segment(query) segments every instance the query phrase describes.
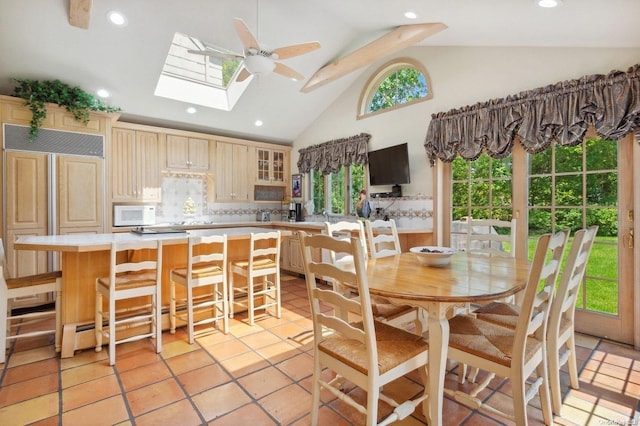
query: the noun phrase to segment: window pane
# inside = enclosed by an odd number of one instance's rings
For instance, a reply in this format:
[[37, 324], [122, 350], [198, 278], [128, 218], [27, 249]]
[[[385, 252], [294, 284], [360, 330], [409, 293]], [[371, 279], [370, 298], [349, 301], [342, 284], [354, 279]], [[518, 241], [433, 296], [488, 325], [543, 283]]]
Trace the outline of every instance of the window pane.
[[552, 149], [547, 149], [543, 151], [534, 155], [529, 155], [530, 171], [531, 175], [551, 173], [552, 165]]
[[571, 175], [569, 176], [556, 176], [555, 193], [555, 199], [556, 205], [563, 206], [575, 206], [582, 205], [582, 175]]
[[325, 202], [325, 180], [323, 175], [318, 170], [313, 170], [311, 174], [312, 182], [311, 184], [312, 188], [312, 197], [314, 204], [314, 214], [321, 214], [326, 207]]
[[465, 160], [460, 157], [456, 157], [452, 163], [452, 177], [454, 181], [459, 180], [467, 179], [469, 171], [469, 162]]
[[330, 191], [331, 209], [331, 213], [336, 214], [345, 214], [345, 169], [344, 167], [337, 173], [332, 173], [330, 176]]
[[546, 233], [552, 232], [552, 214], [550, 209], [532, 208], [529, 212], [529, 231], [532, 236], [537, 236], [541, 234]]
[[555, 151], [555, 159], [556, 173], [582, 171], [582, 154], [583, 148], [581, 144], [573, 147], [566, 147], [556, 146]]
[[599, 173], [597, 174], [591, 174], [587, 175], [587, 203], [590, 205], [616, 205], [618, 197], [617, 193], [618, 183], [618, 173]]
[[413, 67], [403, 67], [388, 75], [380, 84], [377, 88], [368, 107], [368, 112], [373, 112], [410, 102], [414, 100], [426, 97], [428, 93], [428, 89], [426, 83], [426, 79], [422, 73]]
[[478, 205], [487, 206], [489, 199], [489, 186], [488, 182], [484, 181], [478, 182], [471, 182], [471, 205]]
[[511, 206], [512, 204], [512, 188], [511, 181], [501, 180], [497, 181], [492, 181], [492, 203], [494, 207]]
[[587, 209], [586, 214], [586, 226], [598, 225], [599, 227], [597, 235], [598, 237], [607, 236], [617, 236], [618, 232], [618, 211], [614, 208], [594, 208], [592, 209]]
[[572, 233], [582, 228], [582, 222], [583, 224], [582, 215], [582, 209], [580, 208], [570, 209], [572, 208], [558, 208], [556, 211], [556, 231], [563, 229], [570, 229]]
[[591, 171], [594, 170], [613, 170], [617, 169], [617, 151], [618, 145], [617, 141], [611, 141], [600, 139], [586, 139], [587, 148], [586, 159], [587, 170]]
[[530, 179], [529, 198], [529, 205], [534, 206], [550, 206], [551, 204], [552, 191], [551, 190], [552, 184], [551, 186], [552, 179], [548, 176], [544, 177], [534, 177]]

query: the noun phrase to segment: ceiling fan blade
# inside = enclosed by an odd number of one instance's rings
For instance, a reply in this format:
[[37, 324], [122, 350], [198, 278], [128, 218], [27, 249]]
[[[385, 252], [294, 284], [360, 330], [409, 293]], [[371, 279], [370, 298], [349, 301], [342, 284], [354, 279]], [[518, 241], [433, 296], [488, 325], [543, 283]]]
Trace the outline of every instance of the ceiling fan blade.
[[397, 28], [357, 50], [325, 66], [317, 71], [307, 82], [300, 90], [306, 93], [333, 81], [360, 68], [370, 64], [379, 59], [397, 52], [447, 28], [447, 26], [441, 23], [423, 23], [425, 24], [404, 25]]
[[249, 29], [244, 21], [240, 18], [234, 18], [234, 26], [237, 33], [244, 47], [245, 52], [251, 49], [261, 50], [257, 41]]
[[278, 48], [272, 51], [272, 53], [276, 54], [278, 57], [273, 59], [285, 59], [297, 56], [308, 53], [321, 47], [319, 42], [309, 42], [307, 43], [294, 45]]
[[188, 53], [193, 54], [207, 56], [213, 56], [222, 59], [232, 60], [237, 59], [243, 59], [244, 57], [240, 55], [223, 52], [212, 50], [188, 50]]
[[238, 75], [237, 74], [236, 80], [237, 82], [241, 82], [247, 79], [251, 74], [246, 68], [242, 68], [242, 69]]
[[304, 76], [299, 73], [291, 68], [281, 63], [276, 62], [275, 67], [273, 71], [276, 73], [295, 80], [298, 81], [304, 79]]

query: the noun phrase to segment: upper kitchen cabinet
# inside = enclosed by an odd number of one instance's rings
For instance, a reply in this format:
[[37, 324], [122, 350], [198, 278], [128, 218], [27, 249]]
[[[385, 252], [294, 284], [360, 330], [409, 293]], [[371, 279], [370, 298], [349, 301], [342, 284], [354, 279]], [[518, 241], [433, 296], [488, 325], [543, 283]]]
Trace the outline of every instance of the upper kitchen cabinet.
[[216, 162], [215, 177], [216, 201], [220, 202], [229, 201], [248, 201], [250, 192], [249, 177], [249, 172], [244, 165], [248, 165], [249, 149], [247, 145], [216, 141]]
[[210, 170], [209, 141], [204, 139], [167, 134], [166, 139], [166, 160], [168, 169], [179, 170], [188, 170], [194, 172], [207, 172]]
[[159, 133], [120, 128], [114, 128], [112, 134], [111, 166], [112, 188], [112, 202], [161, 202], [161, 162], [159, 142]]
[[255, 171], [256, 175], [256, 184], [269, 185], [287, 185], [289, 172], [289, 150], [281, 150], [262, 147], [256, 147], [255, 151], [256, 167]]

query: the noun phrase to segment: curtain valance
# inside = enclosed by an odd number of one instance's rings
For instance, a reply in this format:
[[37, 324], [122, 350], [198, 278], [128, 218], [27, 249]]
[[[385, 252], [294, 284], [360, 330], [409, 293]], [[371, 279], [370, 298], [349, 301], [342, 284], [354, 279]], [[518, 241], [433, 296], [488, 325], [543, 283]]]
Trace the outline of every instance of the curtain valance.
[[613, 71], [606, 75], [597, 74], [566, 81], [499, 99], [451, 110], [447, 112], [433, 114], [424, 145], [432, 167], [437, 159], [450, 163], [458, 155], [471, 161], [481, 155], [484, 149], [490, 157], [501, 158], [508, 156], [512, 150], [516, 135], [528, 153], [536, 153], [545, 149], [552, 143], [569, 146], [581, 143], [589, 125], [593, 125], [598, 135], [604, 139], [617, 140], [634, 131], [640, 132], [640, 65], [635, 65], [626, 72]]
[[348, 166], [352, 164], [365, 164], [369, 161], [367, 156], [368, 148], [368, 141], [372, 138], [370, 134], [363, 133], [346, 138], [338, 139], [307, 147], [299, 150], [299, 159], [297, 163], [298, 169], [300, 173], [309, 173], [312, 169], [321, 171], [323, 175], [338, 172], [342, 166]]

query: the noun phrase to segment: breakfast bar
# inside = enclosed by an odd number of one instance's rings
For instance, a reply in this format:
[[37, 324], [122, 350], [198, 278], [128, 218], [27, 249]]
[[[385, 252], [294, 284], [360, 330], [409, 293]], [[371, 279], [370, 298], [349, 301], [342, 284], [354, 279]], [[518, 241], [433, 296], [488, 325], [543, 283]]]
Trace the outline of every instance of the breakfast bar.
[[[152, 230], [148, 233], [127, 232], [102, 234], [80, 234], [45, 236], [21, 236], [16, 240], [15, 248], [19, 250], [31, 250], [61, 252], [62, 285], [61, 300], [61, 321], [63, 329], [63, 357], [66, 344], [76, 350], [95, 346], [95, 338], [93, 330], [95, 307], [95, 278], [109, 274], [109, 251], [113, 241], [129, 241], [142, 239], [162, 241], [163, 248], [162, 267], [162, 300], [164, 308], [169, 305], [169, 271], [173, 268], [186, 265], [187, 255], [187, 240], [189, 236], [212, 235], [226, 234], [228, 238], [228, 261], [247, 257], [250, 233], [273, 231], [270, 227], [232, 227], [205, 229], [187, 230], [176, 232], [165, 232], [161, 229]], [[163, 314], [163, 328], [168, 328], [168, 316]], [[292, 232], [284, 230], [282, 236], [288, 235]]]

